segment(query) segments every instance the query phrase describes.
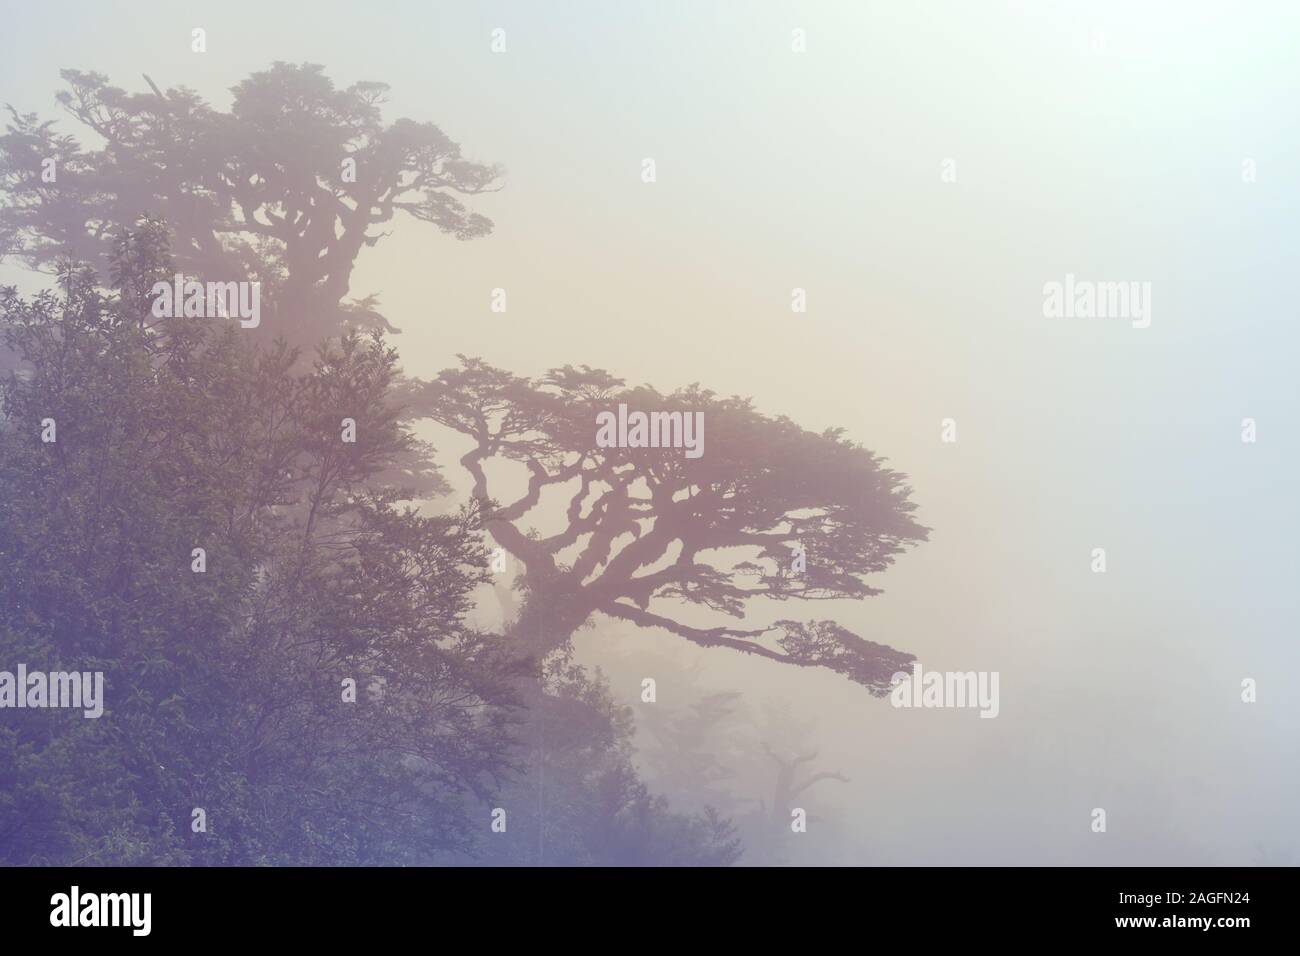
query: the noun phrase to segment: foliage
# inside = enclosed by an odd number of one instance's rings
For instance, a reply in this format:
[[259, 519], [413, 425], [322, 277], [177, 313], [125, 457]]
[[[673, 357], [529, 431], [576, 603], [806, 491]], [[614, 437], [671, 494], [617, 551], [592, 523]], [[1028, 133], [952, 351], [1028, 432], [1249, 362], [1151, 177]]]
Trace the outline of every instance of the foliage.
[[[230, 112], [216, 110], [190, 89], [152, 90], [133, 94], [112, 85], [102, 73], [62, 70], [67, 87], [57, 95], [62, 108], [102, 147], [91, 149], [36, 114], [14, 111], [0, 144], [0, 256], [13, 254], [34, 267], [49, 268], [68, 258], [87, 262], [107, 276], [114, 237], [145, 215], [159, 217], [173, 229], [175, 265], [188, 276], [222, 281], [252, 279], [262, 282], [272, 333], [301, 344], [334, 332], [341, 325], [388, 328], [372, 297], [345, 302], [358, 253], [382, 240], [383, 228], [402, 213], [462, 240], [489, 234], [492, 221], [466, 208], [460, 198], [499, 188], [500, 169], [466, 161], [459, 146], [433, 123], [381, 118], [388, 86], [368, 81], [338, 90], [319, 65], [277, 63], [234, 86]], [[54, 159], [55, 183], [43, 180], [46, 159]]]
[[[496, 458], [527, 469], [526, 493], [494, 510], [486, 527], [497, 542], [524, 563], [528, 602], [516, 628], [541, 658], [560, 647], [597, 612], [646, 627], [661, 627], [700, 646], [729, 648], [789, 664], [830, 667], [883, 696], [893, 673], [906, 668], [912, 656], [859, 637], [833, 621], [777, 621], [767, 626], [694, 626], [672, 610], [651, 609], [655, 600], [691, 604], [738, 619], [754, 599], [817, 601], [864, 598], [879, 592], [862, 578], [886, 570], [901, 551], [926, 537], [927, 530], [915, 522], [906, 478], [836, 429], [813, 434], [786, 418], [764, 416], [746, 398], [723, 398], [694, 384], [665, 395], [647, 386], [632, 388], [603, 370], [565, 366], [533, 381], [463, 356], [461, 365], [424, 384], [412, 402], [413, 410], [470, 437], [476, 444], [460, 461], [473, 477], [475, 495], [486, 504], [495, 496], [485, 465]], [[624, 403], [631, 409], [704, 414], [708, 451], [697, 459], [660, 448], [597, 447], [596, 415]], [[525, 524], [546, 491], [568, 495], [565, 528], [552, 536], [531, 535]], [[806, 569], [793, 560], [799, 547], [806, 556]]]
[[[496, 641], [465, 626], [471, 591], [487, 573], [477, 508], [430, 518], [403, 504], [404, 492], [375, 480], [389, 462], [412, 447], [389, 395], [397, 358], [378, 336], [347, 335], [298, 372], [291, 348], [250, 349], [230, 323], [223, 332], [191, 319], [145, 323], [128, 291], [167, 269], [160, 224], [147, 222], [120, 242], [114, 267], [119, 293], [105, 296], [86, 269], [64, 269], [61, 291], [22, 301], [11, 288], [0, 295], [5, 337], [26, 363], [0, 390], [0, 662], [37, 669], [105, 672], [106, 713], [99, 720], [62, 710], [7, 710], [0, 734], [0, 858], [9, 863], [346, 863], [418, 861], [467, 842], [463, 795], [486, 797], [507, 773], [515, 668]], [[341, 443], [339, 424], [344, 416], [357, 420], [357, 443]], [[208, 833], [190, 832], [194, 807], [206, 810]], [[56, 442], [39, 439], [46, 418], [56, 421]], [[343, 701], [342, 681], [356, 680], [356, 703]], [[206, 570], [193, 571], [192, 549], [206, 551]]]

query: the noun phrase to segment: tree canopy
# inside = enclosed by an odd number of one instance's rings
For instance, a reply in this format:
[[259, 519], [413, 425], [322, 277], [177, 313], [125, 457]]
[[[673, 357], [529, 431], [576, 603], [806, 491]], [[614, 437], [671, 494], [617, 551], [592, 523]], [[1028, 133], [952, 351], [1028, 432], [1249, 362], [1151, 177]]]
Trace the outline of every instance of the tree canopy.
[[[149, 90], [129, 93], [95, 71], [63, 70], [67, 88], [57, 94], [60, 105], [99, 146], [90, 147], [34, 114], [11, 109], [6, 134], [0, 137], [0, 256], [13, 255], [37, 268], [52, 268], [66, 258], [86, 262], [106, 277], [114, 236], [146, 215], [161, 218], [172, 228], [174, 264], [188, 275], [216, 280], [261, 280], [272, 317], [268, 334], [310, 344], [342, 323], [386, 327], [374, 297], [345, 302], [358, 253], [382, 240], [384, 227], [400, 214], [409, 215], [461, 240], [489, 234], [492, 221], [466, 207], [461, 198], [499, 188], [500, 169], [464, 159], [460, 146], [433, 123], [381, 117], [388, 86], [364, 81], [339, 90], [319, 65], [278, 62], [235, 85], [229, 112], [219, 111], [184, 86], [164, 92], [146, 77]], [[47, 181], [47, 159], [54, 159], [54, 182]]]
[[[778, 620], [764, 626], [687, 624], [680, 608], [690, 604], [740, 619], [758, 598], [782, 602], [862, 599], [879, 592], [863, 578], [887, 569], [899, 553], [927, 536], [915, 519], [905, 476], [836, 429], [814, 434], [784, 416], [765, 416], [747, 399], [720, 396], [696, 384], [664, 394], [649, 386], [632, 387], [604, 370], [568, 365], [531, 380], [462, 356], [461, 365], [420, 386], [411, 409], [471, 438], [474, 446], [460, 460], [473, 478], [475, 498], [494, 507], [486, 526], [495, 540], [523, 563], [526, 603], [516, 629], [539, 658], [555, 650], [597, 612], [645, 627], [660, 627], [704, 647], [725, 647], [794, 665], [828, 667], [883, 695], [892, 674], [906, 667], [912, 656], [855, 635], [832, 620]], [[695, 459], [675, 449], [598, 447], [596, 417], [620, 404], [636, 409], [702, 413], [707, 424], [707, 452]], [[525, 468], [528, 488], [516, 499], [502, 502], [486, 466], [494, 458]], [[564, 527], [552, 535], [532, 534], [526, 522], [537, 519], [544, 492], [563, 498]]]

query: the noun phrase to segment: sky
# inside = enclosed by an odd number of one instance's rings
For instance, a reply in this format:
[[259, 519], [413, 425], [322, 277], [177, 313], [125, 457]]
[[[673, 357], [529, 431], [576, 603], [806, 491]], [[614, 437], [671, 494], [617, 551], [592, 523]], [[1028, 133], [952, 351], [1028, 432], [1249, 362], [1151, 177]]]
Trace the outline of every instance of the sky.
[[[98, 70], [126, 88], [188, 86], [223, 108], [234, 83], [277, 60], [322, 63], [338, 85], [373, 79], [392, 85], [386, 116], [437, 122], [471, 159], [504, 167], [504, 189], [470, 202], [497, 224], [491, 237], [461, 244], [409, 219], [358, 260], [352, 295], [378, 294], [408, 373], [430, 378], [464, 352], [526, 376], [581, 362], [666, 390], [695, 381], [816, 431], [838, 426], [907, 474], [930, 538], [874, 581], [879, 597], [814, 609], [866, 637], [918, 655], [926, 669], [1000, 672], [1001, 713], [896, 709], [836, 675], [709, 651], [699, 659], [709, 686], [785, 701], [816, 722], [821, 761], [852, 778], [811, 793], [850, 833], [809, 828], [810, 859], [899, 865], [1000, 863], [1233, 864], [1299, 861], [1300, 707], [1291, 691], [1297, 668], [1298, 437], [1295, 222], [1300, 196], [1300, 72], [1293, 53], [1300, 8], [1288, 3], [456, 3], [313, 4], [310, 19], [290, 5], [245, 3], [5, 3], [0, 102], [55, 118], [59, 68]], [[697, 658], [670, 636], [607, 621], [578, 637], [580, 659], [625, 676], [614, 693], [635, 706], [634, 675], [664, 653]], [[1086, 281], [1151, 283], [1150, 320], [1045, 317], [1044, 286], [1070, 275]], [[33, 288], [40, 279], [6, 261], [0, 281]], [[492, 289], [507, 289], [508, 311], [490, 311]], [[206, 30], [207, 52], [191, 52], [192, 28]], [[1092, 809], [1107, 809], [1107, 832], [1092, 832]], [[792, 289], [806, 290], [807, 312], [791, 312]], [[792, 608], [754, 608], [753, 618], [789, 616]], [[1257, 702], [1240, 699], [1245, 678], [1257, 681]], [[1256, 421], [1257, 441], [1242, 442], [1244, 418]], [[1105, 548], [1106, 572], [1094, 572], [1094, 548]], [[955, 422], [956, 442], [941, 441], [944, 419]]]

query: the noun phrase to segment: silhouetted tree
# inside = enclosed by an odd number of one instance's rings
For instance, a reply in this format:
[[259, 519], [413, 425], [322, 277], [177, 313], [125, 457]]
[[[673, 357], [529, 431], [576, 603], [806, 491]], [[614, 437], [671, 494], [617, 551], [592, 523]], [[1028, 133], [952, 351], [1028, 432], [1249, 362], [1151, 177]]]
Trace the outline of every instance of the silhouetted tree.
[[[828, 667], [884, 695], [891, 675], [907, 666], [911, 656], [856, 636], [834, 621], [779, 620], [770, 625], [697, 627], [651, 603], [665, 599], [687, 602], [740, 619], [752, 598], [811, 601], [864, 598], [879, 592], [862, 578], [890, 567], [896, 555], [928, 534], [913, 518], [906, 478], [837, 430], [811, 433], [784, 417], [765, 417], [743, 398], [722, 398], [695, 385], [665, 395], [647, 386], [632, 388], [603, 370], [565, 366], [533, 381], [464, 357], [461, 364], [422, 386], [412, 401], [412, 409], [473, 439], [474, 447], [460, 459], [474, 480], [474, 496], [486, 503], [501, 495], [485, 466], [497, 459], [526, 469], [527, 490], [516, 499], [498, 504], [486, 526], [497, 542], [524, 563], [525, 602], [513, 632], [538, 660], [564, 645], [596, 612], [647, 627], [660, 627], [702, 646], [729, 648], [796, 665]], [[623, 403], [633, 410], [704, 413], [706, 443], [703, 457], [687, 458], [679, 448], [597, 448], [597, 414]], [[567, 497], [564, 529], [546, 537], [524, 526], [545, 493]], [[796, 566], [797, 548], [805, 554], [806, 570]]]
[[[343, 323], [387, 327], [372, 297], [345, 303], [359, 250], [377, 244], [385, 224], [405, 213], [461, 240], [487, 235], [491, 221], [467, 209], [459, 197], [497, 188], [500, 170], [463, 159], [460, 147], [434, 124], [405, 119], [385, 123], [380, 114], [388, 86], [368, 81], [337, 90], [319, 65], [277, 63], [234, 86], [230, 112], [216, 110], [188, 88], [161, 90], [146, 77], [150, 90], [130, 94], [95, 72], [61, 71], [68, 88], [57, 95], [66, 112], [105, 143], [93, 150], [34, 115], [10, 108], [11, 120], [0, 140], [0, 257], [11, 254], [36, 267], [49, 268], [67, 257], [87, 262], [106, 277], [113, 236], [147, 214], [162, 218], [174, 232], [174, 262], [187, 276], [224, 281], [255, 279], [265, 284], [268, 334], [311, 344]], [[54, 159], [55, 182], [43, 180], [47, 159]]]

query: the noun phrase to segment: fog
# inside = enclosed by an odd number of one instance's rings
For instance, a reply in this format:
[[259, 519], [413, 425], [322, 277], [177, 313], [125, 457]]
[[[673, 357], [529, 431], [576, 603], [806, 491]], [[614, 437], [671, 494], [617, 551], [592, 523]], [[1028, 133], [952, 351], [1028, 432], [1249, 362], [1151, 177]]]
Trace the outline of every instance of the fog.
[[[472, 161], [501, 165], [503, 187], [467, 202], [495, 224], [490, 236], [458, 243], [412, 217], [394, 217], [381, 243], [359, 253], [348, 296], [377, 295], [406, 375], [430, 381], [464, 354], [531, 380], [564, 365], [588, 365], [665, 394], [695, 383], [817, 433], [836, 427], [904, 474], [927, 537], [865, 582], [882, 592], [856, 601], [747, 601], [740, 624], [830, 618], [861, 637], [915, 656], [928, 671], [998, 673], [1001, 707], [993, 720], [968, 707], [901, 708], [829, 668], [792, 666], [596, 613], [574, 637], [575, 661], [603, 672], [636, 721], [634, 762], [651, 788], [691, 813], [724, 800], [747, 838], [744, 864], [1247, 864], [1296, 862], [1300, 711], [1286, 678], [1297, 669], [1297, 430], [1295, 281], [1288, 265], [1300, 192], [1300, 131], [1285, 122], [1300, 86], [1287, 36], [1300, 14], [1282, 3], [1237, 11], [1202, 3], [1151, 14], [1122, 3], [1035, 5], [784, 3], [316, 5], [313, 19], [271, 5], [234, 2], [195, 8], [163, 4], [79, 8], [73, 35], [62, 10], [9, 6], [0, 89], [16, 109], [55, 117], [59, 67], [99, 71], [135, 91], [144, 72], [164, 88], [186, 85], [223, 110], [235, 83], [276, 61], [320, 63], [339, 86], [372, 79], [392, 86], [383, 115], [438, 123]], [[1066, 279], [1151, 283], [1150, 320], [1044, 316], [1044, 285]], [[451, 492], [422, 506], [449, 513], [471, 496], [466, 436], [422, 418], [411, 427], [432, 445]], [[712, 699], [729, 713], [702, 743], [707, 769], [692, 773], [662, 750], [673, 720]], [[761, 823], [774, 810], [781, 762], [812, 754], [795, 775], [831, 774], [798, 793], [807, 832]], [[650, 608], [698, 629], [739, 623], [705, 608], [658, 597]], [[558, 493], [519, 525], [555, 534], [570, 495]], [[498, 593], [481, 586], [473, 619], [487, 629], [509, 624]], [[30, 291], [46, 281], [7, 259], [0, 280]], [[207, 52], [190, 52], [192, 27], [207, 29]], [[527, 479], [521, 468], [502, 487], [520, 495]], [[505, 30], [505, 52], [492, 53], [492, 30]], [[792, 51], [793, 30], [806, 31], [806, 53]], [[791, 310], [794, 289], [806, 290], [806, 311]], [[1257, 440], [1241, 440], [1245, 418], [1257, 422]], [[1242, 701], [1244, 679], [1256, 681], [1257, 701]]]

